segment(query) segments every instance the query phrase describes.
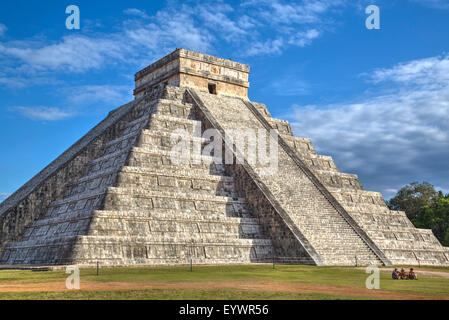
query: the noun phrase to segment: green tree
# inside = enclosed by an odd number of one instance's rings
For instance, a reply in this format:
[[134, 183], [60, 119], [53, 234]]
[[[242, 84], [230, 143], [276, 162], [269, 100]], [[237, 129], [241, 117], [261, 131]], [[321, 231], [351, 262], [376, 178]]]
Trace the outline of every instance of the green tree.
[[438, 197], [429, 205], [424, 206], [420, 211], [417, 218], [411, 220], [414, 225], [419, 228], [423, 228], [432, 229], [433, 232], [442, 245], [449, 246], [449, 195], [443, 196], [442, 192], [439, 192]]
[[398, 210], [405, 211], [407, 215], [411, 220], [419, 218], [420, 213], [422, 213], [421, 209], [425, 206], [430, 206], [435, 200], [439, 198], [439, 193], [435, 190], [434, 186], [427, 182], [420, 183], [416, 182], [412, 182], [412, 183], [400, 189], [396, 195], [388, 202], [388, 206], [393, 210]]

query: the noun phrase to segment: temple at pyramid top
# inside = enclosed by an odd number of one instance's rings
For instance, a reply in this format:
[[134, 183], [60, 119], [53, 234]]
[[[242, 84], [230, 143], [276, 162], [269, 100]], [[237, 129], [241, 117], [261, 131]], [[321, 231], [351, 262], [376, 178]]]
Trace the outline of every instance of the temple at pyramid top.
[[250, 69], [248, 65], [243, 64], [200, 53], [182, 49], [176, 49], [175, 51], [135, 74], [135, 87], [134, 94], [136, 98], [140, 97], [151, 91], [156, 89], [161, 86], [166, 85], [181, 87], [189, 87], [208, 92], [213, 94], [220, 93], [232, 96], [242, 97], [246, 99], [249, 86], [248, 78]]

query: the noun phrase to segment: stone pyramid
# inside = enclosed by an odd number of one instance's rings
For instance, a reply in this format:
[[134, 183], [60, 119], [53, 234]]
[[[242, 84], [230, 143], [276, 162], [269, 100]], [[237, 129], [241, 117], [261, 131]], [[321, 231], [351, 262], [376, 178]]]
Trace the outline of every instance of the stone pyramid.
[[[339, 172], [331, 157], [317, 155], [309, 139], [293, 137], [289, 122], [272, 118], [265, 105], [247, 99], [249, 67], [242, 64], [182, 49], [177, 50], [136, 74], [135, 100], [113, 111], [99, 124], [36, 176], [0, 205], [0, 265], [47, 265], [90, 264], [116, 265], [187, 263], [224, 263], [279, 262], [319, 265], [366, 265], [370, 264], [449, 265], [449, 250], [441, 245], [430, 230], [416, 229], [403, 212], [389, 210], [379, 192], [364, 191], [356, 175]], [[263, 165], [251, 160], [247, 152], [226, 137], [229, 130], [249, 130], [265, 133], [269, 142], [276, 138], [276, 170], [269, 175]], [[213, 129], [231, 152], [232, 164], [223, 161], [227, 152], [193, 153], [186, 162], [175, 162], [171, 153], [179, 140], [173, 140], [173, 132], [186, 132], [182, 138], [191, 142], [186, 148], [204, 148], [214, 140], [195, 133]]]

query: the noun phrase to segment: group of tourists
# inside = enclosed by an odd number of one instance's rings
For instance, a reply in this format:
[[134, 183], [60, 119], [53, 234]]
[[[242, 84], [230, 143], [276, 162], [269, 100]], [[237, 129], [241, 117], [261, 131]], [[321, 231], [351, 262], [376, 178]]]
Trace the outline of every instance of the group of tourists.
[[392, 279], [397, 280], [401, 279], [402, 280], [418, 280], [417, 274], [415, 273], [413, 268], [412, 267], [408, 273], [403, 269], [402, 267], [400, 272], [396, 267], [392, 273]]

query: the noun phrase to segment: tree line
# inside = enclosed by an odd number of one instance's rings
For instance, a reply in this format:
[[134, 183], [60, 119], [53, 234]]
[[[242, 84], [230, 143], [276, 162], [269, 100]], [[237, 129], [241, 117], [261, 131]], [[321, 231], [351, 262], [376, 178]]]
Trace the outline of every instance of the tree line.
[[407, 216], [411, 221], [415, 227], [420, 228], [431, 229], [442, 245], [449, 246], [449, 194], [444, 195], [442, 191], [436, 191], [434, 186], [427, 182], [420, 183], [414, 182], [400, 189], [394, 197], [386, 202], [390, 209], [405, 211]]

